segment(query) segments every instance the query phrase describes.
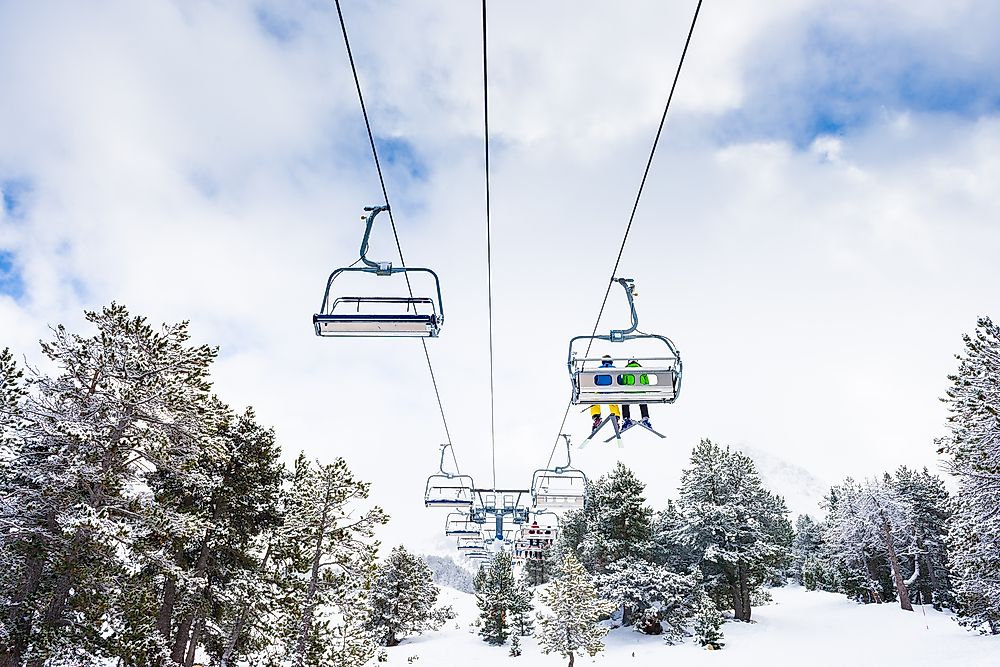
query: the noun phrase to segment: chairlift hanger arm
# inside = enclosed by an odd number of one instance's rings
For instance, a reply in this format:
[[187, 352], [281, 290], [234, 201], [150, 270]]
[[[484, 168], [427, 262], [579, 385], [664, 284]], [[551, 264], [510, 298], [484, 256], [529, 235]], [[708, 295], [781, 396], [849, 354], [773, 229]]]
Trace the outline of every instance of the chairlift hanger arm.
[[610, 337], [612, 341], [624, 340], [626, 336], [636, 331], [638, 326], [638, 319], [637, 312], [635, 307], [634, 298], [637, 294], [635, 287], [634, 280], [630, 278], [617, 278], [612, 281], [617, 282], [624, 288], [629, 305], [631, 318], [631, 327], [624, 330], [610, 330]]
[[391, 262], [373, 262], [366, 257], [369, 244], [370, 235], [375, 218], [380, 212], [390, 210], [389, 205], [383, 206], [367, 206], [363, 209], [370, 214], [366, 218], [366, 227], [360, 248], [360, 258], [364, 264], [380, 273], [391, 269]]
[[570, 435], [561, 432], [560, 436], [565, 440], [567, 455], [567, 461], [564, 467], [556, 466], [552, 469], [558, 474], [561, 474], [567, 470], [572, 470], [571, 451]]

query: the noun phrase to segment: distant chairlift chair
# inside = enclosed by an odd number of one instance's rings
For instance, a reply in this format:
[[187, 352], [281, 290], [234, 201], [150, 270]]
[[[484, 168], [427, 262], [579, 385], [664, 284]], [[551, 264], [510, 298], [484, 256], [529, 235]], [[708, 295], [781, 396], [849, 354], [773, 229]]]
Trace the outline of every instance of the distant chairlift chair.
[[450, 512], [446, 518], [445, 535], [451, 537], [480, 535], [481, 531], [480, 526], [472, 520], [469, 514], [465, 512]]
[[[369, 214], [366, 219], [366, 227], [360, 250], [360, 260], [365, 266], [359, 267], [352, 266], [336, 269], [328, 278], [320, 311], [312, 317], [316, 335], [324, 337], [437, 337], [443, 324], [444, 316], [440, 284], [437, 274], [430, 269], [410, 267], [392, 267], [391, 262], [374, 262], [366, 258], [369, 240], [374, 220], [378, 213], [389, 210], [388, 206], [365, 207]], [[346, 296], [332, 297], [331, 289], [335, 280], [343, 274], [349, 272], [365, 273], [377, 276], [389, 276], [400, 274], [426, 273], [433, 277], [436, 289], [436, 297], [410, 297], [387, 296]]]
[[[659, 403], [673, 403], [678, 397], [681, 389], [682, 367], [680, 353], [670, 339], [662, 335], [637, 333], [638, 317], [634, 301], [635, 288], [633, 279], [619, 278], [615, 280], [624, 288], [628, 300], [632, 322], [628, 329], [610, 331], [608, 335], [576, 336], [570, 340], [567, 364], [572, 386], [571, 404], [584, 406], [617, 404], [637, 405]], [[599, 366], [603, 359], [578, 357], [574, 345], [581, 340], [593, 341], [599, 340], [626, 344], [630, 341], [643, 340], [660, 341], [667, 352], [662, 356], [621, 355], [610, 358], [611, 367]], [[611, 420], [616, 434], [604, 442], [620, 439], [621, 433], [616, 415], [608, 415], [580, 446], [584, 447], [607, 422]], [[637, 419], [631, 426], [641, 426], [661, 438], [665, 437]], [[630, 360], [637, 362], [638, 367], [625, 367]]]
[[450, 473], [444, 470], [444, 462], [445, 452], [451, 447], [450, 443], [441, 446], [441, 452], [438, 472], [429, 476], [425, 486], [425, 507], [473, 507], [474, 482], [472, 476]]
[[556, 466], [552, 468], [536, 470], [532, 478], [531, 494], [533, 507], [539, 511], [554, 510], [581, 509], [585, 508], [585, 497], [588, 481], [587, 477], [582, 471], [572, 468], [571, 464], [570, 441], [568, 434], [560, 434], [565, 440], [567, 455], [567, 461], [565, 466]]

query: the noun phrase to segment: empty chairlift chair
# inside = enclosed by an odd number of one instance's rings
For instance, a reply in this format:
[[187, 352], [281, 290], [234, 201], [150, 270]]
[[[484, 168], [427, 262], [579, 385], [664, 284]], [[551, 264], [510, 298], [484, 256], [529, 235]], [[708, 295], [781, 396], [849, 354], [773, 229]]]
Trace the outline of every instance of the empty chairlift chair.
[[541, 511], [552, 510], [583, 509], [585, 505], [585, 500], [588, 481], [586, 475], [581, 471], [571, 467], [571, 459], [569, 435], [561, 434], [566, 443], [567, 457], [567, 465], [537, 470], [533, 473], [531, 491], [532, 503], [534, 508]]
[[464, 507], [471, 508], [473, 504], [474, 484], [472, 476], [466, 475], [449, 473], [444, 470], [444, 459], [445, 451], [451, 447], [451, 444], [442, 445], [440, 463], [438, 472], [429, 476], [425, 486], [425, 507]]
[[[312, 319], [316, 335], [324, 337], [438, 337], [444, 318], [440, 282], [435, 272], [427, 268], [393, 267], [391, 262], [375, 262], [366, 258], [373, 223], [378, 213], [389, 210], [387, 206], [365, 207], [369, 214], [366, 219], [366, 227], [360, 251], [360, 260], [365, 266], [351, 266], [337, 269], [329, 276], [320, 310]], [[431, 296], [387, 296], [335, 296], [332, 290], [336, 279], [346, 273], [359, 273], [385, 277], [403, 274], [409, 287], [409, 276], [415, 274], [428, 274], [434, 279], [435, 293]]]
[[457, 549], [461, 552], [479, 552], [486, 551], [483, 538], [477, 534], [478, 535], [464, 536], [459, 536], [457, 539]]
[[446, 518], [445, 532], [446, 536], [459, 536], [480, 535], [481, 531], [479, 524], [473, 521], [468, 513], [461, 512], [450, 512]]

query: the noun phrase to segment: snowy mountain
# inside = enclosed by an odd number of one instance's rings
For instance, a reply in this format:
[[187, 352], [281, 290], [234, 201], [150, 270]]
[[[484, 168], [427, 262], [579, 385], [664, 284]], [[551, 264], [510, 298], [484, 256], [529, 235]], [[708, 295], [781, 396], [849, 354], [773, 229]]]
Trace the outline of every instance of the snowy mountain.
[[753, 460], [758, 473], [767, 489], [784, 497], [793, 519], [798, 515], [808, 514], [815, 518], [821, 516], [825, 513], [818, 505], [829, 490], [831, 485], [804, 468], [765, 451], [746, 445], [741, 445], [736, 448]]
[[473, 593], [472, 576], [469, 571], [457, 563], [449, 556], [424, 555], [423, 558], [432, 572], [434, 582], [442, 586], [446, 586], [461, 592], [469, 594]]

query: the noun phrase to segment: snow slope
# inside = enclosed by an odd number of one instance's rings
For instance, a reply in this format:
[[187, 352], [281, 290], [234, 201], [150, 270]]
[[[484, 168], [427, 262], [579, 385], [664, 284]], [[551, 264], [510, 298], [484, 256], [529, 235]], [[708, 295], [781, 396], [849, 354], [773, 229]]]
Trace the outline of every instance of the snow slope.
[[[913, 613], [901, 611], [897, 605], [858, 605], [839, 595], [821, 592], [808, 592], [798, 586], [772, 590], [774, 604], [754, 609], [755, 624], [725, 623], [725, 649], [709, 652], [691, 643], [668, 647], [660, 637], [643, 636], [628, 629], [613, 630], [606, 640], [606, 651], [593, 658], [577, 657], [577, 665], [657, 665], [767, 667], [802, 665], [817, 667], [856, 665], [928, 664], [942, 666], [983, 667], [1000, 665], [1000, 637], [983, 637], [964, 630], [946, 614], [929, 609]], [[388, 663], [370, 662], [374, 665], [433, 667], [506, 665], [512, 667], [556, 667], [567, 662], [556, 655], [541, 655], [532, 638], [522, 638], [523, 655], [517, 659], [508, 656], [509, 646], [490, 647], [468, 628], [477, 613], [474, 596], [443, 587], [440, 602], [453, 605], [459, 616], [439, 632], [405, 640], [401, 645], [388, 650]]]

